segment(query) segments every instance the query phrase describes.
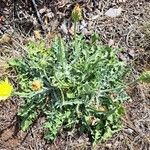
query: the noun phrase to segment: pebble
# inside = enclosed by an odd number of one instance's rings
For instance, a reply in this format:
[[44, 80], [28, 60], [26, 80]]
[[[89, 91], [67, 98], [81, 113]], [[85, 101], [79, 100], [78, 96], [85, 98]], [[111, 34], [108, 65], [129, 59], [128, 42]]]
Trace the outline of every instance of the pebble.
[[122, 9], [120, 6], [119, 8], [115, 9], [114, 8], [110, 8], [110, 9], [106, 11], [105, 15], [109, 17], [113, 17], [111, 18], [117, 17], [121, 15]]

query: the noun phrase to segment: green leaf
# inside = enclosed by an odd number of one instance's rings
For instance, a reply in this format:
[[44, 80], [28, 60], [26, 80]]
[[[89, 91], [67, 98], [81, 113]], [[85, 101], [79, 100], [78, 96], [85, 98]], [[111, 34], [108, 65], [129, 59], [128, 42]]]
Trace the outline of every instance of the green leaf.
[[150, 83], [150, 71], [146, 71], [144, 72], [140, 75], [139, 80], [146, 83]]
[[107, 139], [112, 137], [112, 131], [110, 127], [108, 125], [105, 130], [105, 132], [102, 138], [103, 141], [107, 140]]
[[8, 60], [10, 61], [8, 62], [10, 66], [19, 66], [20, 64], [20, 62], [16, 59], [10, 59], [12, 60]]
[[37, 116], [37, 114], [38, 113], [34, 112], [32, 113], [31, 113], [23, 118], [21, 122], [21, 129], [24, 131], [26, 131], [33, 122]]
[[75, 94], [73, 93], [71, 93], [67, 92], [66, 95], [67, 93], [67, 98], [71, 99], [75, 98]]

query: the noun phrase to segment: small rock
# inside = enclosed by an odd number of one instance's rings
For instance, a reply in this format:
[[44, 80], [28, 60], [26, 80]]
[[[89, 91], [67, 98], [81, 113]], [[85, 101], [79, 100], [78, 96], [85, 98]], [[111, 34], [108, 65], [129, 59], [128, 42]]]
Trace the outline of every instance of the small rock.
[[107, 11], [106, 11], [105, 15], [109, 17], [113, 17], [111, 18], [117, 17], [121, 15], [122, 9], [120, 6], [118, 9], [111, 8]]
[[132, 102], [133, 102], [133, 100], [131, 98], [127, 101]]
[[127, 55], [122, 53], [119, 53], [119, 56], [118, 56], [120, 60], [123, 60], [121, 61], [127, 62]]
[[39, 10], [40, 15], [41, 14], [45, 13], [47, 10], [47, 8], [45, 7]]
[[3, 35], [0, 39], [0, 44], [12, 44], [12, 35], [7, 33], [3, 34]]
[[81, 31], [83, 35], [87, 36], [92, 34], [92, 32], [88, 31], [87, 28], [83, 28]]
[[114, 40], [112, 39], [110, 39], [108, 43], [109, 47], [113, 46], [114, 44]]
[[81, 30], [84, 28], [86, 28], [87, 24], [85, 21], [86, 20], [82, 20], [81, 22], [80, 29]]
[[94, 20], [98, 19], [100, 15], [94, 15], [91, 20]]
[[79, 138], [78, 141], [78, 143], [84, 143], [85, 142], [84, 139]]
[[135, 51], [132, 49], [130, 49], [128, 53], [130, 57], [131, 56], [133, 59], [135, 55]]
[[123, 3], [127, 2], [125, 1], [127, 0], [118, 0], [118, 2]]
[[44, 15], [50, 19], [54, 17], [54, 14], [51, 12], [48, 13]]
[[63, 33], [68, 34], [68, 29], [66, 23], [66, 21], [64, 21], [61, 26], [62, 27], [60, 27], [63, 32]]
[[134, 132], [133, 129], [129, 128], [125, 130], [127, 131], [126, 132], [130, 134], [132, 134]]
[[111, 149], [112, 148], [112, 144], [110, 143], [108, 144], [106, 144], [106, 148]]
[[35, 39], [38, 40], [41, 38], [40, 30], [36, 30], [32, 31], [34, 32]]

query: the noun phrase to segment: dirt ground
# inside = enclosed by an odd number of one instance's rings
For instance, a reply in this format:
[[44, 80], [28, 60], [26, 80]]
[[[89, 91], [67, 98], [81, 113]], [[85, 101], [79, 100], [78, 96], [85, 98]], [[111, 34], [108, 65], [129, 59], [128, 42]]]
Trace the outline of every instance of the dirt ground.
[[[46, 40], [50, 41], [54, 35], [59, 33], [65, 38], [72, 34], [72, 25], [70, 17], [71, 10], [77, 1], [81, 6], [83, 11], [83, 18], [81, 22], [78, 26], [78, 31], [82, 32], [85, 36], [89, 37], [93, 31], [101, 35], [101, 39], [104, 44], [108, 44], [113, 47], [122, 48], [124, 51], [118, 55], [119, 59], [127, 63], [132, 71], [131, 75], [127, 80], [133, 80], [144, 70], [150, 70], [150, 0], [79, 0], [75, 1], [67, 0], [36, 0], [37, 11], [30, 0], [20, 0], [16, 1], [6, 0], [0, 0], [0, 62], [8, 59], [11, 57], [18, 56], [23, 48], [23, 45], [30, 39], [35, 39], [35, 31], [40, 32], [40, 36], [43, 36]], [[16, 97], [15, 97], [5, 102], [0, 102], [0, 150], [77, 150], [90, 150], [92, 149], [86, 135], [78, 136], [79, 135], [74, 136], [69, 133], [62, 133], [52, 144], [44, 140], [41, 125], [45, 118], [39, 118], [27, 132], [20, 131], [19, 124], [19, 120], [16, 115], [18, 108], [19, 110], [20, 100]], [[126, 115], [122, 118], [123, 124], [123, 129], [112, 137], [109, 141], [98, 145], [95, 149], [100, 150], [150, 150], [150, 85], [141, 83], [140, 83], [128, 88], [127, 91], [131, 98], [128, 101], [124, 103], [126, 110]], [[119, 16], [112, 18], [105, 15], [105, 12], [111, 8], [122, 8], [122, 12]], [[0, 64], [0, 77], [7, 74], [6, 70], [2, 68], [1, 63]], [[9, 72], [8, 76], [13, 77], [13, 83], [15, 83], [15, 74], [13, 71]], [[1, 40], [7, 32], [7, 40]]]

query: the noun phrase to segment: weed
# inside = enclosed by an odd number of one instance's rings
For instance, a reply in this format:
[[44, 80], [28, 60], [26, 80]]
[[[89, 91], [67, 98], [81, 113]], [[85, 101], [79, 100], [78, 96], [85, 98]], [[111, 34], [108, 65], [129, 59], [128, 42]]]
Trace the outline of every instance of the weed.
[[[55, 38], [51, 47], [47, 49], [43, 40], [39, 43], [30, 42], [27, 46], [28, 50], [24, 58], [11, 61], [10, 64], [16, 68], [18, 75], [19, 87], [20, 87], [18, 95], [24, 98], [24, 103], [18, 114], [21, 118], [21, 127], [24, 132], [40, 114], [45, 115], [46, 119], [44, 126], [45, 130], [45, 139], [54, 140], [61, 131], [67, 129], [74, 130], [75, 126], [78, 131], [87, 133], [91, 138], [92, 142], [95, 144], [99, 141], [103, 141], [112, 136], [112, 134], [120, 129], [121, 125], [120, 119], [123, 114], [124, 110], [121, 103], [127, 98], [127, 96], [123, 89], [124, 85], [123, 81], [126, 71], [124, 63], [119, 61], [116, 55], [117, 51], [109, 47], [98, 44], [95, 38], [95, 34], [90, 42], [86, 42], [83, 36], [76, 35], [76, 38], [67, 43], [60, 37]], [[34, 86], [36, 81], [36, 87]]]

